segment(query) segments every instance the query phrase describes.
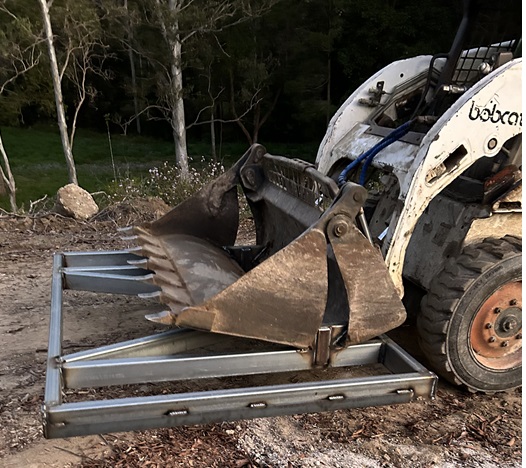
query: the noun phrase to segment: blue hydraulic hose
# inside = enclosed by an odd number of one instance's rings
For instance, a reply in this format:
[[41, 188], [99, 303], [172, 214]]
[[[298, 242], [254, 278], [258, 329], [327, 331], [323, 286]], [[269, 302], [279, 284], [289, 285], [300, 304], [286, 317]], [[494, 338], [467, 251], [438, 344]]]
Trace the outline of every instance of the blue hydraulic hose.
[[341, 172], [338, 178], [338, 186], [341, 186], [345, 184], [348, 174], [360, 164], [364, 159], [365, 162], [361, 172], [359, 181], [360, 185], [364, 185], [367, 169], [376, 155], [383, 149], [404, 136], [409, 130], [414, 121], [415, 120], [410, 120], [397, 128], [375, 145], [375, 146], [368, 150], [353, 161]]

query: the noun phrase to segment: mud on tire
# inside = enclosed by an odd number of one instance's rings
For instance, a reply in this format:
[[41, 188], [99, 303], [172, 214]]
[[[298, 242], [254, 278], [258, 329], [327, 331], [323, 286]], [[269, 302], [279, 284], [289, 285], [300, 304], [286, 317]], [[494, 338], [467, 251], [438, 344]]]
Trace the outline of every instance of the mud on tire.
[[522, 258], [522, 240], [511, 235], [499, 239], [489, 238], [480, 243], [467, 246], [456, 259], [451, 259], [433, 281], [427, 294], [423, 299], [417, 325], [421, 348], [435, 370], [440, 376], [457, 385], [463, 385], [472, 391], [494, 392], [511, 389], [521, 385], [522, 363]]

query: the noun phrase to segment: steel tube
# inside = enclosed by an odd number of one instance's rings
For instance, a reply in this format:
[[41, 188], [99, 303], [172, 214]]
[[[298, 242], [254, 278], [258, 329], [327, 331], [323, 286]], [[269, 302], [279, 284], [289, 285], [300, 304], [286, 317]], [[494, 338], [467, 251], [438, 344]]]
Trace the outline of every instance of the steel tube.
[[411, 356], [392, 340], [384, 335], [382, 339], [386, 348], [383, 356], [382, 363], [391, 373], [421, 372], [428, 373], [429, 371], [421, 364], [417, 360]]
[[409, 373], [403, 380], [398, 376], [367, 377], [354, 379], [227, 390], [222, 390], [181, 394], [76, 403], [68, 403], [49, 409], [47, 433], [49, 437], [66, 437], [99, 433], [147, 429], [152, 428], [196, 424], [283, 415], [325, 411], [357, 407], [403, 403], [409, 402], [415, 397], [411, 389], [417, 382], [431, 387], [432, 377]]
[[127, 265], [111, 265], [95, 266], [73, 267], [67, 267], [63, 269], [66, 274], [77, 273], [91, 273], [112, 274], [132, 276], [143, 276], [151, 273], [150, 271], [143, 269], [133, 265], [125, 264]]
[[379, 362], [379, 356], [383, 345], [381, 341], [376, 341], [372, 342], [369, 342], [357, 345], [350, 346], [334, 352], [330, 359], [330, 365], [333, 367], [342, 367], [358, 365], [362, 365], [375, 364]]
[[224, 335], [202, 332], [186, 329], [180, 329], [169, 331], [132, 340], [122, 342], [93, 349], [70, 354], [62, 356], [62, 362], [70, 363], [77, 361], [83, 361], [99, 359], [107, 359], [141, 357], [169, 355], [180, 353], [224, 341], [228, 338]]
[[179, 357], [175, 358], [167, 357], [118, 359], [83, 361], [64, 363], [62, 369], [66, 388], [74, 388], [131, 384], [150, 382], [176, 381], [246, 375], [308, 370], [312, 368], [311, 362], [312, 354], [305, 355], [295, 350], [270, 352], [231, 354], [200, 357]]
[[51, 306], [50, 311], [49, 334], [45, 391], [45, 405], [57, 405], [61, 403], [61, 379], [60, 370], [58, 366], [58, 360], [61, 354], [62, 348], [63, 323], [62, 310], [62, 297], [63, 285], [62, 268], [64, 265], [64, 256], [60, 254], [55, 254], [53, 260], [53, 267], [51, 293]]
[[329, 368], [381, 363], [392, 374], [366, 377], [236, 389], [207, 391], [62, 404], [61, 395], [65, 388], [194, 379], [305, 370], [312, 369], [312, 352], [299, 352], [291, 349], [232, 354], [209, 354], [201, 357], [180, 354], [190, 350], [228, 339], [221, 335], [187, 330], [171, 331], [68, 355], [61, 356], [63, 314], [62, 305], [62, 291], [67, 288], [94, 291], [135, 293], [144, 292], [146, 284], [127, 263], [133, 255], [123, 252], [60, 254], [54, 256], [45, 399], [43, 407], [45, 436], [50, 438], [205, 423], [281, 415], [410, 402], [416, 398], [434, 398], [437, 378], [386, 336], [375, 341], [332, 351], [329, 360]]
[[[62, 370], [66, 388], [79, 388], [93, 386], [104, 386], [151, 382], [157, 382], [270, 373], [307, 370], [312, 369], [312, 352], [302, 353], [295, 350], [286, 350], [200, 356], [168, 356], [161, 353], [154, 355], [153, 350], [161, 351], [155, 344], [161, 344], [167, 339], [174, 341], [173, 335], [165, 335], [160, 343], [155, 343], [150, 337], [74, 354], [62, 358]], [[377, 364], [381, 342], [349, 346], [337, 353], [330, 363], [331, 367], [345, 367], [353, 365]], [[148, 351], [148, 355], [142, 353], [140, 349], [143, 344], [152, 346]], [[201, 341], [201, 346], [207, 345]]]
[[130, 253], [126, 250], [115, 250], [111, 251], [97, 251], [75, 252], [67, 252], [63, 254], [65, 258], [65, 266], [70, 267], [88, 267], [105, 266], [126, 265], [128, 261], [141, 259], [141, 257]]
[[131, 295], [135, 295], [155, 292], [160, 290], [158, 287], [146, 282], [151, 278], [151, 275], [135, 276], [90, 272], [80, 272], [69, 270], [65, 270], [64, 274], [65, 288], [73, 290]]

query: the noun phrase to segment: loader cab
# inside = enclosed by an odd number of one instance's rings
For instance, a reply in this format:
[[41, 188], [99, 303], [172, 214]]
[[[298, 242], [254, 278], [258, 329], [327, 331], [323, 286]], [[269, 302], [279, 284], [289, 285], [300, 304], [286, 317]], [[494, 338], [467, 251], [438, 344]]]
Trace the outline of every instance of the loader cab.
[[[434, 115], [440, 116], [468, 89], [483, 78], [510, 61], [522, 56], [521, 21], [521, 2], [510, 0], [499, 2], [492, 2], [480, 1], [466, 1], [464, 7], [464, 17], [445, 65], [441, 73], [431, 100], [424, 110]], [[482, 157], [448, 186], [444, 191], [446, 195], [463, 202], [472, 202], [486, 204], [496, 199], [520, 179], [519, 170], [521, 166], [522, 138], [521, 133], [505, 143], [503, 149], [496, 156]], [[492, 123], [499, 115], [499, 111], [492, 108], [487, 111], [473, 108], [469, 119], [491, 118]], [[510, 113], [507, 117], [507, 124], [512, 124], [515, 119], [519, 125], [520, 116]]]
[[[522, 47], [521, 2], [516, 0], [505, 0], [498, 2], [483, 0], [464, 0], [463, 5], [463, 16], [449, 52], [433, 55], [426, 74], [403, 84], [394, 94], [394, 99], [371, 115], [370, 122], [378, 134], [384, 134], [387, 129], [395, 128], [417, 116], [429, 117], [413, 129], [417, 133], [425, 133], [436, 120], [466, 91], [478, 81], [509, 61], [522, 56]], [[383, 83], [377, 84], [378, 90], [377, 96], [382, 97]], [[412, 141], [417, 143], [422, 139], [413, 135]]]
[[[407, 143], [418, 145], [435, 122], [467, 91], [482, 79], [512, 60], [522, 56], [521, 2], [514, 0], [495, 2], [484, 0], [465, 0], [463, 4], [463, 16], [449, 52], [436, 54], [431, 58], [427, 72], [402, 83], [392, 94], [393, 98], [371, 115], [369, 122], [371, 134], [386, 136], [394, 129], [412, 119], [419, 118], [409, 133], [401, 139]], [[445, 190], [445, 194], [461, 202], [488, 203], [495, 199], [517, 181], [521, 162], [522, 136], [518, 135], [506, 143], [499, 154], [480, 158], [464, 173], [454, 180]], [[471, 120], [489, 118], [497, 120], [500, 110], [473, 108], [470, 116]], [[514, 123], [521, 124], [519, 114], [507, 112], [507, 124]], [[383, 92], [383, 83], [378, 83], [378, 96]]]
[[513, 0], [505, 0], [497, 2], [485, 0], [465, 0], [463, 18], [460, 25], [435, 88], [428, 107], [423, 109], [440, 116], [456, 99], [460, 95], [485, 76], [511, 60], [521, 55], [521, 18], [522, 2]]

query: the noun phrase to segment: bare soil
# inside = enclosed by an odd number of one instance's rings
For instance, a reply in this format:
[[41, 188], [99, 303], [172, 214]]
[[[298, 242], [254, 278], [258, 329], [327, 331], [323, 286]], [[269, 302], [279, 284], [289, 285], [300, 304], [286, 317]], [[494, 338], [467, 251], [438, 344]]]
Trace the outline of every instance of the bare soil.
[[[145, 466], [246, 467], [429, 467], [520, 467], [522, 454], [521, 413], [522, 403], [521, 390], [491, 395], [470, 394], [440, 381], [436, 401], [350, 410], [200, 426], [49, 440], [42, 438], [40, 409], [43, 397], [50, 297], [52, 254], [58, 251], [113, 249], [123, 247], [115, 228], [159, 216], [166, 207], [156, 201], [144, 201], [105, 210], [89, 223], [82, 223], [51, 214], [38, 218], [0, 217], [0, 465], [4, 467], [141, 467]], [[70, 292], [64, 300], [70, 314], [65, 325], [65, 349], [76, 350], [131, 338], [164, 329], [146, 321], [142, 303], [126, 297]], [[407, 325], [391, 335], [418, 358], [423, 359], [414, 338], [414, 330]]]

